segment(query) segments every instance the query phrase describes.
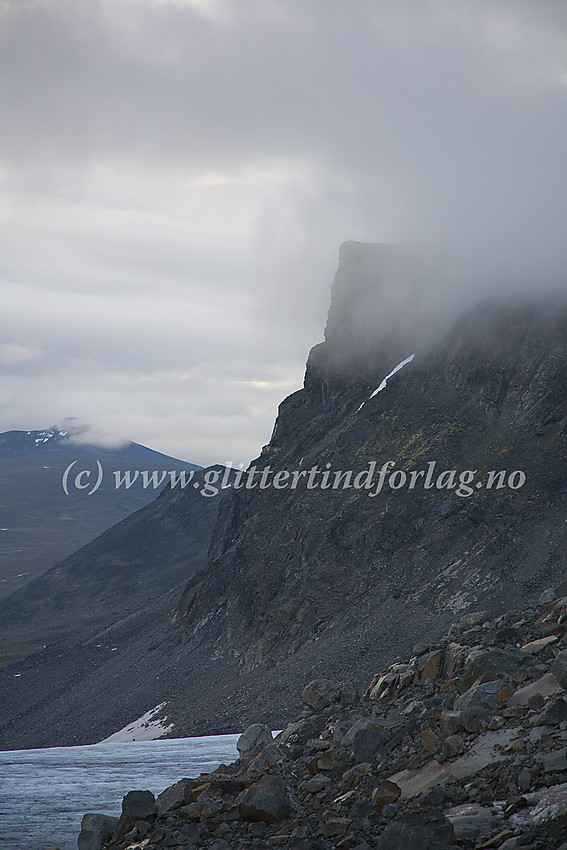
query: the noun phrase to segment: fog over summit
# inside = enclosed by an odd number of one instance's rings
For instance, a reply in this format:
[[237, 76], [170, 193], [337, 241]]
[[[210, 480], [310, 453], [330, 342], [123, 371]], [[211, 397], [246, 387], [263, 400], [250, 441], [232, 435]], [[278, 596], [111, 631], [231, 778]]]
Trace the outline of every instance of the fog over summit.
[[563, 2], [411, 0], [402, 3], [230, 0], [103, 0], [75, 5], [62, 0], [6, 0], [0, 13], [0, 112], [0, 178], [3, 197], [0, 276], [3, 304], [0, 322], [1, 430], [34, 428], [73, 415], [119, 440], [135, 440], [198, 463], [249, 460], [268, 439], [278, 400], [301, 384], [307, 349], [322, 335], [329, 281], [337, 266], [337, 247], [346, 240], [415, 247], [431, 259], [419, 293], [407, 293], [408, 304], [425, 303], [433, 318], [464, 309], [480, 297], [565, 288], [567, 197], [567, 13]]

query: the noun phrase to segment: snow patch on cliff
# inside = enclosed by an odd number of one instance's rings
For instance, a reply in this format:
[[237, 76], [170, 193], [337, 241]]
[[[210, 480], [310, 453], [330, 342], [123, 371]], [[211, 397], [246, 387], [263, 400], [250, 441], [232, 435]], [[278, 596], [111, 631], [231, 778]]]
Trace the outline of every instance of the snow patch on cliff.
[[361, 403], [357, 411], [357, 412], [361, 410], [367, 402], [387, 387], [387, 381], [392, 377], [406, 365], [414, 360], [415, 354], [413, 354], [404, 360], [400, 363], [385, 377], [381, 383], [373, 392], [368, 399]]

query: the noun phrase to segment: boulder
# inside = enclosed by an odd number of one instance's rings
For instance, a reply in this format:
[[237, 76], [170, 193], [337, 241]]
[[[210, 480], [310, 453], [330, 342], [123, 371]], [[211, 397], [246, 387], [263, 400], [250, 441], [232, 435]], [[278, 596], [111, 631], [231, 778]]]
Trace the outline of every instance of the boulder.
[[548, 604], [554, 601], [555, 597], [555, 590], [552, 588], [548, 588], [542, 592], [538, 600], [538, 603], [540, 606]]
[[365, 717], [358, 717], [353, 724], [351, 724], [348, 730], [344, 735], [344, 743], [352, 745], [354, 742], [354, 738], [357, 732], [369, 726], [376, 727], [383, 729], [378, 723], [374, 716], [369, 716]]
[[326, 716], [320, 714], [302, 718], [287, 725], [283, 731], [277, 737], [278, 744], [285, 744], [291, 746], [305, 746], [308, 740], [316, 738], [319, 736], [326, 724]]
[[272, 824], [285, 819], [291, 815], [292, 809], [286, 784], [280, 779], [276, 777], [265, 777], [258, 782], [253, 784], [244, 792], [239, 804], [239, 815], [243, 820], [259, 821], [268, 824]]
[[435, 679], [439, 677], [441, 670], [444, 654], [444, 650], [440, 649], [426, 653], [417, 659], [415, 670], [416, 669], [415, 680], [418, 684], [429, 679]]
[[556, 657], [551, 666], [551, 672], [561, 687], [567, 688], [567, 649], [559, 652]]
[[529, 642], [520, 647], [522, 651], [532, 654], [536, 654], [554, 643], [558, 642], [558, 636], [553, 634]]
[[345, 771], [342, 778], [347, 788], [351, 788], [357, 785], [362, 777], [369, 775], [371, 772], [372, 768], [371, 764], [365, 762], [356, 765], [353, 767]]
[[441, 714], [440, 724], [442, 733], [446, 736], [451, 736], [463, 730], [464, 728], [461, 717], [461, 711], [444, 710]]
[[454, 675], [463, 665], [465, 661], [467, 653], [467, 649], [456, 642], [451, 642], [446, 646], [440, 676], [444, 679], [451, 679]]
[[321, 838], [338, 838], [345, 835], [349, 827], [352, 826], [352, 822], [349, 818], [333, 817], [328, 817], [325, 822], [318, 828], [317, 833]]
[[478, 706], [471, 706], [460, 711], [460, 719], [464, 730], [470, 734], [475, 734], [481, 731], [490, 722], [490, 715], [486, 710]]
[[157, 812], [157, 806], [154, 794], [150, 791], [132, 790], [123, 798], [122, 809], [122, 813], [117, 826], [116, 831], [119, 836], [123, 836], [133, 828], [138, 821], [146, 821], [150, 822], [155, 819]]
[[421, 742], [424, 749], [428, 752], [432, 753], [436, 752], [440, 745], [440, 741], [438, 737], [428, 726], [424, 726], [421, 731]]
[[440, 810], [429, 809], [419, 812], [407, 814], [392, 821], [383, 832], [377, 845], [378, 850], [429, 850], [444, 850], [453, 846], [457, 842], [452, 825]]
[[271, 730], [265, 724], [253, 724], [246, 729], [239, 737], [237, 743], [237, 748], [241, 758], [246, 759], [252, 758], [260, 753], [266, 746], [272, 742], [273, 738]]
[[489, 618], [488, 612], [484, 611], [477, 611], [466, 614], [461, 617], [459, 624], [462, 630], [466, 631], [478, 625], [484, 624]]
[[263, 771], [267, 768], [276, 766], [281, 761], [282, 755], [282, 750], [277, 743], [273, 742], [266, 746], [256, 755], [252, 759], [249, 763], [249, 769]]
[[565, 699], [560, 696], [548, 702], [536, 721], [536, 725], [544, 725], [555, 726], [564, 721], [567, 721], [567, 703]]
[[372, 793], [372, 802], [381, 810], [387, 805], [395, 803], [401, 797], [401, 790], [397, 784], [388, 780], [382, 780]]
[[353, 750], [356, 763], [367, 762], [372, 762], [377, 754], [384, 750], [387, 744], [389, 739], [384, 733], [382, 728], [377, 724], [369, 723], [355, 732], [353, 739]]
[[305, 786], [308, 791], [313, 794], [318, 793], [322, 790], [328, 788], [331, 783], [331, 779], [327, 776], [320, 774], [314, 776], [309, 780], [307, 781]]
[[455, 712], [466, 708], [475, 707], [480, 707], [486, 710], [493, 711], [499, 708], [511, 697], [513, 690], [507, 683], [500, 679], [487, 682], [471, 688], [465, 692], [455, 700], [454, 707]]
[[507, 704], [511, 707], [523, 705], [529, 705], [530, 700], [537, 695], [545, 698], [557, 693], [560, 689], [557, 679], [550, 673], [548, 673], [527, 685], [517, 690], [510, 698]]
[[184, 778], [173, 785], [168, 787], [157, 796], [157, 811], [161, 815], [190, 802], [192, 789], [196, 785], [195, 780]]
[[445, 758], [450, 760], [464, 754], [466, 747], [464, 740], [460, 735], [456, 734], [447, 738], [443, 746], [443, 754]]
[[483, 837], [491, 835], [503, 822], [503, 815], [496, 813], [493, 809], [475, 804], [465, 804], [448, 810], [446, 814], [452, 824], [457, 840], [477, 841]]
[[79, 850], [101, 850], [103, 842], [110, 838], [115, 833], [120, 819], [96, 813], [86, 813], [83, 817], [81, 823], [81, 831], [78, 838], [78, 844]]
[[304, 689], [302, 693], [302, 702], [304, 709], [318, 714], [339, 700], [341, 695], [341, 689], [335, 682], [324, 679], [317, 679], [309, 683]]
[[537, 666], [537, 662], [532, 655], [513, 648], [495, 648], [486, 649], [477, 649], [470, 653], [465, 663], [464, 673], [459, 682], [459, 689], [462, 693], [475, 685], [494, 681], [502, 678], [517, 683], [524, 681], [534, 670]]

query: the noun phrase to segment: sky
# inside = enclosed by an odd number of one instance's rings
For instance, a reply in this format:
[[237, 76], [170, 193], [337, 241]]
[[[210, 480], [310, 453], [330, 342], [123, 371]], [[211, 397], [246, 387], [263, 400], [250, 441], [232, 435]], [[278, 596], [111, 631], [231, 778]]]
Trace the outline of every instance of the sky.
[[90, 437], [110, 445], [129, 438], [195, 463], [249, 462], [269, 440], [279, 401], [301, 387], [308, 350], [322, 339], [340, 242], [351, 240], [408, 244], [452, 244], [468, 269], [474, 256], [479, 271], [451, 282], [443, 295], [457, 300], [472, 287], [491, 289], [522, 277], [536, 290], [550, 280], [565, 280], [567, 204], [567, 6], [564, 0], [101, 0], [0, 0], [0, 430], [43, 428], [75, 416]]

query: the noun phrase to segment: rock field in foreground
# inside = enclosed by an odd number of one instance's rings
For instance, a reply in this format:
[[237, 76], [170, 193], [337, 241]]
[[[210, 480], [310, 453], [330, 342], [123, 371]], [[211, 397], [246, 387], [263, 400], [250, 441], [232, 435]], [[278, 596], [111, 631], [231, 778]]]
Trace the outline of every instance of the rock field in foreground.
[[344, 693], [332, 682], [317, 679], [302, 691], [303, 715], [272, 740], [270, 731], [259, 724], [247, 730], [238, 742], [240, 758], [234, 763], [193, 779], [182, 779], [155, 799], [150, 792], [132, 791], [124, 799], [121, 820], [85, 815], [79, 850], [153, 850], [159, 848], [290, 848], [318, 850], [379, 848], [383, 850], [441, 850], [448, 847], [512, 850], [516, 848], [567, 849], [567, 587], [545, 592], [537, 606], [486, 622], [484, 612], [466, 614], [437, 645], [416, 647], [408, 662], [395, 664], [375, 677], [363, 697]]

